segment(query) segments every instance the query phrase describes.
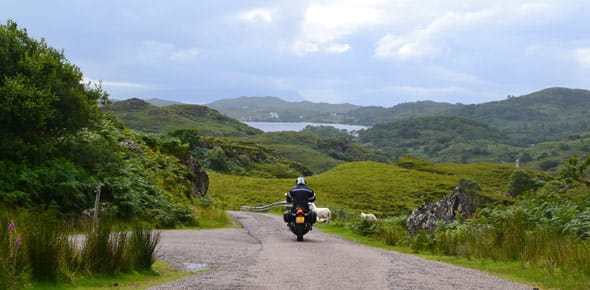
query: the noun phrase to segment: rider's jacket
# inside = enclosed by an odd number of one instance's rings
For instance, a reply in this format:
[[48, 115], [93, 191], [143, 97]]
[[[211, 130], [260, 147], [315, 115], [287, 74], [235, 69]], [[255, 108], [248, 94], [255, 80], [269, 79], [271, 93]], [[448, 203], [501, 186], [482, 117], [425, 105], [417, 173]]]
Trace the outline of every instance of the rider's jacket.
[[292, 188], [287, 194], [287, 199], [292, 201], [293, 205], [292, 210], [299, 206], [309, 210], [308, 202], [314, 202], [316, 199], [315, 192], [310, 188], [306, 186], [302, 185], [297, 185]]

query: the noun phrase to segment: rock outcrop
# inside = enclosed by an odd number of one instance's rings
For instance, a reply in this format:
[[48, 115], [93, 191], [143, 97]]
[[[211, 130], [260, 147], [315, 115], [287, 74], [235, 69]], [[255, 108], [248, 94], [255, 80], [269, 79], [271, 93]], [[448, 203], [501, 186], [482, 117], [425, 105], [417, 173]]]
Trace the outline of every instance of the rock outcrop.
[[472, 216], [476, 208], [474, 197], [457, 187], [456, 186], [454, 192], [450, 195], [437, 202], [428, 202], [424, 204], [417, 209], [413, 211], [407, 220], [406, 224], [409, 232], [413, 235], [422, 230], [430, 231], [434, 230], [439, 222], [449, 223], [456, 219], [456, 213], [461, 214], [463, 217], [468, 218]]
[[191, 182], [192, 186], [192, 194], [195, 195], [199, 194], [201, 196], [205, 196], [208, 190], [209, 183], [209, 179], [208, 175], [205, 170], [198, 161], [191, 156], [190, 156], [182, 161], [191, 173], [187, 178]]

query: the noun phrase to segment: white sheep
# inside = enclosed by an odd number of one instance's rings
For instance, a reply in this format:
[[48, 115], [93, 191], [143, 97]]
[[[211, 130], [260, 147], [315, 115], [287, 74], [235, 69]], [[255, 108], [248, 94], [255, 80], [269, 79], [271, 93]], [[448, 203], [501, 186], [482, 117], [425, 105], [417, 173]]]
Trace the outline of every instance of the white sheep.
[[327, 223], [325, 224], [329, 223], [331, 216], [331, 212], [329, 208], [318, 208], [315, 203], [310, 203], [310, 209], [316, 213], [317, 217], [317, 221]]
[[370, 213], [364, 214], [366, 213], [362, 212], [359, 214], [361, 218], [366, 219], [370, 221], [376, 222], [377, 218], [374, 214]]

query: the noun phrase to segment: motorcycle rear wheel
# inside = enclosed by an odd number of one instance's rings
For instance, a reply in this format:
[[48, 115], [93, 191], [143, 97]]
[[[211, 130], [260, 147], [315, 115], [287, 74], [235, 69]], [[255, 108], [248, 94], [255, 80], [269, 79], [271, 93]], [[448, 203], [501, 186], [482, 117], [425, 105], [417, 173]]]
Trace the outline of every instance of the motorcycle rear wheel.
[[297, 234], [297, 241], [303, 241], [303, 235], [301, 234]]

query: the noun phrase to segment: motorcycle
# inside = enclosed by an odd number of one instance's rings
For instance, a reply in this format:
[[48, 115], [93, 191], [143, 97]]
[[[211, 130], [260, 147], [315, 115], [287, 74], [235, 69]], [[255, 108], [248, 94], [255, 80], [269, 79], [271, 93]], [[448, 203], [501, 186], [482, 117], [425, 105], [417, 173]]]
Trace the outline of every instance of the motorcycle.
[[306, 211], [304, 208], [298, 207], [293, 211], [286, 212], [284, 218], [287, 223], [289, 228], [297, 237], [297, 241], [303, 241], [303, 236], [307, 233], [312, 230], [312, 224], [313, 224], [312, 220], [314, 216], [312, 211]]

